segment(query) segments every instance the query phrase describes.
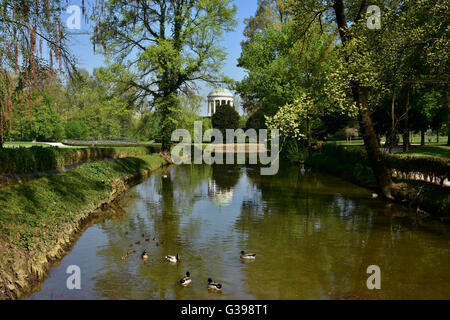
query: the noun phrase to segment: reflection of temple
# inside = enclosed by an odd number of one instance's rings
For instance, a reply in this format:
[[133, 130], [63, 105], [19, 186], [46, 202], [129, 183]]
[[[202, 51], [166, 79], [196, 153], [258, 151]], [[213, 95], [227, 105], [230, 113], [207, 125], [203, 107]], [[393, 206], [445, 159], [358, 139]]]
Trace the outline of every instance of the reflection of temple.
[[208, 196], [212, 197], [212, 202], [217, 206], [224, 207], [222, 206], [227, 206], [232, 203], [234, 193], [233, 188], [220, 188], [220, 186], [213, 180], [209, 180], [208, 183]]

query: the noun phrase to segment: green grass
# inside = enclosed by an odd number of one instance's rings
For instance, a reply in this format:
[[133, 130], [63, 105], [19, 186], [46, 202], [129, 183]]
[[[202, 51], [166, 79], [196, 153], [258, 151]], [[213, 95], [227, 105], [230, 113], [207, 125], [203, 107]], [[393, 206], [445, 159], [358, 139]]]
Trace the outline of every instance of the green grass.
[[[4, 188], [0, 194], [0, 233], [8, 236], [10, 241], [20, 247], [27, 249], [32, 248], [35, 244], [35, 234], [41, 239], [50, 239], [42, 234], [46, 230], [51, 238], [51, 231], [57, 232], [64, 223], [75, 221], [79, 212], [84, 210], [97, 208], [103, 201], [107, 200], [112, 189], [111, 183], [116, 179], [159, 167], [166, 162], [163, 158], [157, 155], [145, 155], [126, 159], [121, 159], [114, 161], [101, 161], [88, 163], [63, 173], [47, 175], [40, 178], [28, 181], [22, 184], [17, 184]], [[106, 181], [104, 185], [101, 180]]]
[[137, 147], [141, 146], [142, 147], [161, 147], [161, 143], [156, 143], [152, 141], [140, 142], [135, 143], [113, 142], [101, 142], [103, 141], [98, 142], [82, 141], [72, 140], [68, 140], [67, 142], [67, 146], [84, 147]]
[[335, 143], [338, 145], [349, 146], [360, 146], [364, 145], [364, 143], [363, 139], [354, 139], [350, 141], [350, 142], [346, 140], [342, 140], [328, 141], [326, 142]]
[[45, 147], [52, 147], [49, 145], [44, 143], [38, 142], [32, 143], [34, 142], [5, 142], [4, 147], [7, 148], [28, 148], [36, 146]]
[[[46, 261], [43, 257], [48, 256], [54, 250], [61, 239], [67, 239], [70, 231], [78, 227], [80, 222], [103, 204], [109, 201], [113, 190], [120, 192], [123, 188], [118, 190], [112, 186], [119, 180], [147, 173], [167, 163], [160, 155], [145, 155], [132, 158], [113, 161], [100, 161], [85, 164], [64, 173], [49, 175], [20, 184], [3, 186], [0, 195], [0, 299], [12, 296], [6, 289], [11, 280], [22, 284], [33, 280], [35, 272], [30, 270], [42, 270]], [[14, 295], [20, 296], [20, 292], [15, 291]], [[17, 287], [27, 290], [22, 285]]]
[[16, 148], [6, 148], [0, 149], [0, 174], [15, 174], [44, 172], [50, 170], [84, 162], [109, 158], [114, 158], [114, 159], [127, 157], [140, 156], [159, 152], [161, 148], [150, 145], [146, 146], [130, 147], [89, 148], [69, 148], [47, 147], [34, 146], [29, 148], [24, 147]]
[[445, 158], [449, 159], [450, 157], [450, 147], [442, 145], [436, 145], [432, 146], [412, 146], [410, 150], [409, 154], [415, 155], [419, 155], [432, 156]]

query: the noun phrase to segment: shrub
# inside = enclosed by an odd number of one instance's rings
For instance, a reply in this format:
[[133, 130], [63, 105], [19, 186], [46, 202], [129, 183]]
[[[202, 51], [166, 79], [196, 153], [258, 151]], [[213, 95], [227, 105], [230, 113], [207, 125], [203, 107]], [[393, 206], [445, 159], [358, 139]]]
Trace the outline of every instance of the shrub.
[[81, 138], [86, 137], [88, 131], [86, 126], [83, 122], [74, 120], [70, 120], [72, 121], [68, 121], [65, 127], [65, 132], [66, 138], [73, 139], [77, 139]]
[[4, 148], [0, 150], [0, 174], [16, 174], [42, 172], [66, 166], [94, 160], [113, 159], [145, 155], [159, 152], [160, 148], [152, 146], [146, 147], [132, 147], [110, 148], [90, 148], [76, 149], [49, 147], [16, 148], [12, 149]]
[[[420, 175], [435, 182], [443, 183], [446, 179], [450, 179], [450, 160], [445, 158], [421, 155], [395, 154], [385, 154], [384, 157], [387, 167], [402, 175], [403, 178], [407, 179], [411, 179], [413, 175]], [[373, 173], [369, 164], [366, 152], [364, 148], [356, 148], [340, 146], [329, 143], [323, 145], [321, 151], [322, 154], [335, 159], [342, 163], [345, 163], [354, 166], [360, 172], [365, 171], [367, 175], [370, 171], [373, 176]]]
[[225, 137], [226, 129], [233, 129], [235, 130], [239, 128], [239, 123], [240, 117], [238, 113], [232, 106], [226, 104], [220, 106], [216, 112], [212, 117], [212, 124], [213, 128], [220, 130]]

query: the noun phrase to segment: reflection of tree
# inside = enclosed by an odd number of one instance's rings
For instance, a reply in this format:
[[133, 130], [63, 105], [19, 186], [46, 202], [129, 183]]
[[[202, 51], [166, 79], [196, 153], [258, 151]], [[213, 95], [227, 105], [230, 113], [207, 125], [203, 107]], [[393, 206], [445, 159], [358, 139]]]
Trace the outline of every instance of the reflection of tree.
[[[258, 299], [313, 299], [329, 297], [336, 298], [415, 298], [423, 296], [417, 289], [417, 284], [423, 279], [431, 278], [425, 271], [435, 270], [434, 278], [442, 277], [442, 269], [432, 267], [431, 262], [448, 266], [450, 257], [442, 264], [442, 252], [431, 253], [427, 241], [420, 241], [421, 237], [417, 237], [411, 242], [411, 234], [394, 231], [405, 227], [389, 227], [397, 218], [392, 217], [406, 211], [398, 206], [369, 199], [370, 192], [329, 176], [291, 168], [287, 171], [281, 168], [279, 175], [275, 177], [261, 177], [258, 170], [247, 170], [248, 179], [259, 191], [243, 202], [241, 208], [241, 214], [236, 224], [247, 249], [260, 253], [256, 262], [246, 269], [246, 290]], [[378, 291], [370, 291], [366, 289], [367, 267], [374, 264], [381, 267], [386, 290]], [[407, 267], [417, 265], [417, 259], [426, 259], [411, 270]], [[398, 277], [404, 278], [399, 284]], [[414, 242], [414, 248], [410, 247]]]
[[221, 191], [225, 192], [232, 191], [238, 182], [241, 176], [241, 169], [239, 166], [231, 165], [221, 165], [213, 164], [212, 167], [212, 178]]
[[[208, 166], [174, 166], [166, 178], [160, 175], [153, 176], [136, 187], [129, 192], [126, 204], [127, 217], [121, 224], [108, 224], [102, 228], [109, 240], [109, 245], [97, 253], [103, 260], [102, 270], [95, 280], [95, 291], [101, 298], [150, 299], [163, 299], [182, 298], [173, 277], [168, 268], [178, 270], [181, 277], [187, 270], [181, 269], [177, 266], [170, 266], [161, 259], [167, 254], [188, 254], [190, 247], [186, 237], [194, 237], [199, 234], [200, 225], [197, 220], [187, 224], [181, 224], [181, 219], [191, 214], [195, 203], [207, 192], [206, 183], [211, 177], [212, 169]], [[141, 260], [139, 255], [144, 248], [149, 250], [150, 258], [146, 265]], [[137, 250], [127, 261], [122, 261], [121, 257], [129, 250]], [[141, 245], [133, 245], [137, 241], [141, 241]], [[128, 249], [129, 243], [133, 244], [132, 248]], [[196, 270], [200, 270], [202, 266], [197, 266]], [[140, 234], [146, 235], [143, 239]], [[144, 239], [149, 238], [149, 243]]]
[[229, 165], [212, 165], [212, 179], [208, 183], [208, 194], [212, 199], [213, 203], [217, 206], [225, 206], [229, 205], [232, 201], [234, 196], [234, 189], [236, 185], [239, 181], [241, 177], [241, 169], [239, 166]]
[[[99, 269], [94, 280], [94, 291], [101, 298], [149, 299], [188, 299], [193, 297], [208, 298], [208, 294], [201, 285], [197, 292], [195, 285], [189, 290], [182, 290], [174, 283], [188, 270], [195, 274], [196, 279], [205, 279], [212, 275], [220, 277], [236, 262], [239, 281], [247, 295], [259, 299], [376, 298], [415, 298], [448, 296], [450, 277], [442, 271], [450, 265], [448, 242], [431, 233], [427, 233], [398, 214], [405, 211], [396, 205], [372, 200], [368, 191], [333, 177], [295, 167], [281, 167], [279, 175], [262, 177], [258, 168], [244, 168], [249, 186], [238, 189], [244, 190], [239, 216], [221, 215], [226, 218], [232, 216], [232, 231], [222, 231], [219, 226], [210, 233], [211, 226], [205, 222], [203, 212], [213, 207], [206, 201], [197, 202], [208, 198], [208, 181], [214, 181], [223, 188], [235, 188], [241, 176], [232, 166], [181, 166], [172, 168], [166, 180], [156, 175], [136, 187], [128, 196], [129, 202], [125, 204], [126, 216], [121, 209], [117, 214], [110, 213], [116, 221], [102, 220], [101, 228], [109, 243], [98, 252]], [[258, 255], [255, 263], [242, 263], [238, 260], [224, 260], [223, 242], [236, 242], [240, 247], [235, 250], [255, 251]], [[128, 244], [141, 239], [142, 233], [166, 242], [156, 247], [156, 241], [146, 242], [131, 249], [149, 248], [150, 259], [146, 265], [139, 259], [139, 251], [124, 262], [120, 259], [128, 249]], [[382, 268], [382, 291], [370, 291], [366, 289], [367, 267], [374, 263]], [[179, 252], [188, 260], [178, 266], [170, 266], [160, 260], [165, 255]]]

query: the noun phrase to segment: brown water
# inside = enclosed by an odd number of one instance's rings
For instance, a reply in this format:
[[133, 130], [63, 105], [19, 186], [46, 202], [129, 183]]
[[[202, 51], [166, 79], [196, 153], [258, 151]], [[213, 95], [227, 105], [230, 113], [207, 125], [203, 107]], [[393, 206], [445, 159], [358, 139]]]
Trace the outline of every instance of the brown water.
[[[416, 224], [405, 208], [380, 200], [372, 200], [370, 191], [332, 176], [295, 167], [284, 167], [277, 176], [260, 176], [258, 168], [246, 167], [197, 165], [174, 167], [162, 174], [168, 174], [167, 180], [159, 173], [129, 190], [117, 206], [112, 208], [82, 234], [69, 254], [51, 270], [48, 278], [29, 299], [360, 299], [450, 299], [450, 235], [445, 225], [431, 228]], [[371, 265], [378, 265], [381, 269], [381, 290], [368, 291], [366, 268]], [[68, 290], [66, 268], [75, 264], [81, 268], [81, 290]], [[208, 276], [224, 284], [222, 293], [210, 293], [206, 287]], [[255, 252], [258, 256], [254, 262], [242, 262], [239, 257], [240, 250]], [[180, 253], [181, 263], [173, 266], [163, 260], [164, 255]], [[193, 279], [192, 284], [186, 288], [177, 284], [186, 271], [190, 271]], [[151, 256], [146, 263], [141, 260], [140, 255], [145, 247]], [[123, 262], [121, 257], [134, 249], [129, 258]]]

